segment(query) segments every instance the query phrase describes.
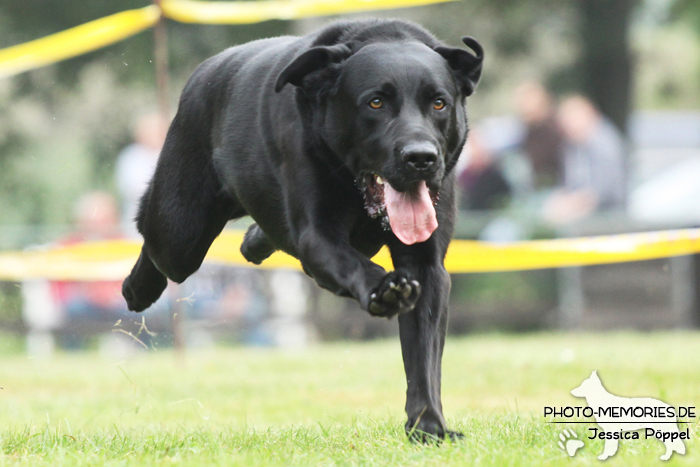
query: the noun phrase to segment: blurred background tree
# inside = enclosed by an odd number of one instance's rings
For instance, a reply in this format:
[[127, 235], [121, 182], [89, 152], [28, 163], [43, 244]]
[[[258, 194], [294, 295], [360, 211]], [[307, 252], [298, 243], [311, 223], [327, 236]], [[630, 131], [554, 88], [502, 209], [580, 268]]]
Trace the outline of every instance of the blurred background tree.
[[627, 129], [627, 122], [631, 108], [632, 88], [632, 57], [629, 32], [632, 14], [640, 2], [636, 0], [574, 0], [574, 4], [579, 16], [577, 32], [581, 42], [581, 52], [576, 68], [576, 74], [579, 78], [578, 88], [625, 133]]
[[[113, 189], [114, 161], [120, 149], [131, 141], [131, 125], [137, 115], [156, 109], [156, 102], [152, 31], [147, 31], [105, 48], [57, 64], [0, 81], [0, 225], [69, 223], [72, 204], [79, 194], [94, 188]], [[151, 2], [143, 0], [127, 0], [117, 3], [104, 1], [55, 3], [38, 0], [12, 0], [0, 4], [0, 48], [22, 43], [127, 9], [143, 7]], [[170, 69], [173, 81], [172, 100], [174, 104], [184, 81], [198, 63], [230, 46], [263, 37], [288, 34], [293, 23], [278, 21], [236, 26], [213, 26], [184, 24], [168, 21]]]
[[[581, 92], [591, 99], [622, 131], [626, 130], [632, 95], [632, 55], [630, 37], [630, 28], [634, 12], [640, 4], [641, 0], [536, 0], [525, 2], [514, 0], [468, 2], [475, 7], [471, 18], [478, 18], [488, 24], [497, 53], [505, 59], [513, 60], [530, 58], [541, 64], [551, 63], [555, 68], [543, 71], [545, 76], [540, 76], [548, 86], [560, 92]], [[441, 23], [451, 23], [458, 28], [461, 23], [450, 19], [448, 14], [442, 14]], [[549, 61], [537, 55], [547, 54], [547, 50], [538, 52], [538, 48], [550, 49], [548, 53], [554, 52]], [[451, 9], [457, 10], [457, 5], [446, 5], [444, 10]], [[564, 46], [569, 45], [561, 52], [551, 51]], [[426, 19], [437, 30], [438, 25]]]
[[672, 4], [672, 13], [675, 20], [687, 20], [694, 25], [699, 35], [700, 33], [700, 3], [694, 0], [675, 0]]

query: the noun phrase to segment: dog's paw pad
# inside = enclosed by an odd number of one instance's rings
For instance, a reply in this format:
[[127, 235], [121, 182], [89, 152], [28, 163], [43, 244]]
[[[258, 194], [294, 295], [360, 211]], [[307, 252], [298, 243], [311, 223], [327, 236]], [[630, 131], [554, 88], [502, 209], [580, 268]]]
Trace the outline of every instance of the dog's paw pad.
[[577, 451], [584, 446], [584, 442], [578, 439], [576, 433], [569, 429], [565, 429], [559, 436], [560, 440], [558, 443], [559, 448], [563, 450], [571, 457], [575, 456]]
[[371, 292], [368, 307], [369, 313], [376, 316], [391, 317], [398, 313], [404, 313], [412, 310], [420, 294], [420, 284], [411, 278], [409, 273], [402, 271], [393, 271], [385, 276], [377, 287]]
[[370, 299], [369, 310], [371, 314], [376, 315], [381, 315], [385, 313], [385, 307], [382, 306], [377, 300], [377, 293], [372, 293]]
[[398, 302], [399, 298], [398, 293], [397, 295], [398, 290], [398, 286], [394, 283], [390, 281], [389, 287], [382, 295], [382, 300], [386, 303], [390, 304], [394, 304]]

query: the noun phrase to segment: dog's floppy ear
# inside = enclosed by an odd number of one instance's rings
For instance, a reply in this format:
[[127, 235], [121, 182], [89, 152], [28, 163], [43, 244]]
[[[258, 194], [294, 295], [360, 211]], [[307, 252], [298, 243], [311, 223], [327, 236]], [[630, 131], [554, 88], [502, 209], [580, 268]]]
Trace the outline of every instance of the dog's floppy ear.
[[280, 92], [287, 82], [297, 87], [301, 85], [304, 77], [313, 72], [325, 68], [331, 64], [341, 62], [350, 56], [352, 52], [344, 43], [331, 46], [321, 46], [313, 47], [301, 54], [288, 65], [279, 75], [275, 85], [275, 92]]
[[481, 76], [483, 59], [484, 58], [483, 49], [479, 43], [473, 38], [465, 36], [461, 40], [476, 53], [474, 55], [463, 49], [438, 46], [434, 50], [446, 59], [465, 95], [468, 96], [472, 94]]

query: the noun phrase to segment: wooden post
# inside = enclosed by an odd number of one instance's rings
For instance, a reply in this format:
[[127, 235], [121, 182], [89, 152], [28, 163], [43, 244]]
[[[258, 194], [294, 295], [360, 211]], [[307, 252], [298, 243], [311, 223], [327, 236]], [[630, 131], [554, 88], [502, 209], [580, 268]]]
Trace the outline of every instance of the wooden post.
[[[167, 28], [166, 27], [165, 18], [161, 16], [154, 28], [154, 56], [158, 103], [159, 111], [164, 122], [170, 122], [169, 85], [168, 56]], [[160, 7], [161, 0], [153, 0], [156, 5]]]
[[183, 324], [185, 318], [184, 314], [187, 307], [183, 298], [183, 288], [181, 284], [172, 283], [171, 307], [170, 311], [171, 317], [171, 321], [172, 343], [176, 358], [180, 363], [184, 362], [185, 344], [185, 340]]

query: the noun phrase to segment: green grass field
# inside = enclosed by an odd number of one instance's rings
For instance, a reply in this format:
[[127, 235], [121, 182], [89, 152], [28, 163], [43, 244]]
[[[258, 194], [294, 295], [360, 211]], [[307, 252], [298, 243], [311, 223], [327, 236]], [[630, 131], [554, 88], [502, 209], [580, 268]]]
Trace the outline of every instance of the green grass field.
[[398, 341], [322, 344], [298, 352], [244, 348], [192, 351], [179, 363], [169, 351], [147, 352], [119, 362], [90, 353], [62, 354], [44, 362], [17, 355], [0, 355], [0, 465], [57, 466], [107, 465], [112, 466], [198, 466], [202, 465], [235, 466], [292, 465], [461, 466], [700, 465], [697, 418], [690, 425], [691, 436], [685, 457], [675, 454], [668, 464], [658, 460], [665, 447], [656, 440], [622, 441], [617, 455], [601, 465], [596, 456], [602, 452], [603, 441], [586, 439], [588, 424], [569, 425], [587, 445], [572, 459], [557, 447], [559, 432], [568, 425], [548, 424], [543, 415], [543, 406], [584, 405], [568, 393], [596, 368], [609, 391], [619, 395], [657, 397], [671, 404], [700, 406], [700, 333], [535, 334], [520, 336], [486, 335], [447, 340], [443, 372], [443, 404], [450, 426], [465, 431], [465, 441], [424, 446], [410, 443], [403, 433], [404, 378]]

